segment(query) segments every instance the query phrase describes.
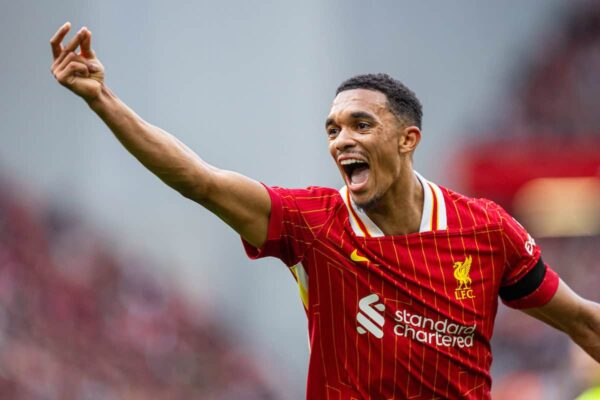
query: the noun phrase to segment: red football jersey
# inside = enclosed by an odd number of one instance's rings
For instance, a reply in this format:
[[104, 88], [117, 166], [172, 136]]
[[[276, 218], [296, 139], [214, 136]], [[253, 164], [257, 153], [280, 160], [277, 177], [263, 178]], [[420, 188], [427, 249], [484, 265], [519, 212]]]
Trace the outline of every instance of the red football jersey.
[[289, 267], [297, 281], [308, 319], [310, 350], [307, 399], [489, 399], [491, 387], [490, 368], [492, 357], [489, 342], [492, 334], [499, 296], [510, 306], [517, 308], [539, 306], [550, 300], [558, 286], [558, 276], [541, 261], [539, 248], [523, 228], [499, 206], [489, 200], [469, 198], [430, 182], [417, 174], [424, 189], [424, 205], [420, 232], [406, 235], [386, 236], [352, 201], [345, 186], [340, 191], [328, 188], [287, 189], [267, 186], [272, 202], [267, 242], [259, 250], [243, 242], [250, 258], [273, 256], [279, 258]]

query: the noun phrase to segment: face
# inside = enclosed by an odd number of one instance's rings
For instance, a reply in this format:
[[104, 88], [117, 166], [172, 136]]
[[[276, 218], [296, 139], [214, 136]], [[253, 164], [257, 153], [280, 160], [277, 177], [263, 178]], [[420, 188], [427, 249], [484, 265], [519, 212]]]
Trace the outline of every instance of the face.
[[390, 110], [385, 95], [378, 91], [362, 89], [355, 89], [340, 92], [334, 100], [326, 124], [330, 152], [335, 161], [355, 203], [360, 207], [367, 210], [376, 206], [396, 186], [400, 184], [400, 176], [404, 168], [413, 168], [410, 156], [421, 136], [417, 127], [405, 127]]

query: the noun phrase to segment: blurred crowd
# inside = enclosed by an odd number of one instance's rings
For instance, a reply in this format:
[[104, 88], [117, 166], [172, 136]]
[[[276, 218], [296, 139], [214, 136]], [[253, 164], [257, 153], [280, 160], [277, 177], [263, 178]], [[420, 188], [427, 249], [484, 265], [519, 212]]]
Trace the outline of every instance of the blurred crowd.
[[[505, 119], [495, 128], [496, 136], [514, 140], [537, 136], [540, 140], [550, 139], [555, 143], [564, 143], [562, 139], [584, 139], [600, 135], [600, 1], [579, 1], [564, 4], [564, 12], [556, 18], [556, 23], [540, 37], [539, 47], [530, 52], [532, 58], [525, 60], [518, 71], [517, 84], [508, 97], [510, 108]], [[500, 306], [493, 340], [494, 358], [494, 400], [552, 400], [573, 399], [587, 388], [600, 386], [600, 366], [570, 342], [565, 335], [523, 314]], [[600, 236], [538, 239], [544, 260], [558, 272], [563, 280], [584, 297], [600, 303]]]
[[[494, 353], [493, 369], [495, 400], [558, 400], [571, 399], [588, 388], [600, 384], [600, 366], [570, 341], [566, 335], [520, 312], [501, 306], [499, 310], [492, 344]], [[593, 301], [600, 302], [600, 260], [598, 249], [600, 249], [600, 236], [587, 237], [538, 239], [544, 261], [558, 272], [562, 279], [579, 294]]]
[[0, 399], [86, 400], [105, 399], [198, 399], [221, 400], [278, 398], [265, 370], [268, 363], [237, 344], [228, 326], [203, 312], [203, 308], [189, 304], [173, 285], [153, 275], [144, 263], [114, 254], [114, 248], [81, 221], [55, 207], [36, 205], [27, 194], [5, 182], [0, 182]]
[[528, 53], [523, 65], [517, 70], [517, 89], [510, 94], [507, 102], [510, 108], [497, 132], [503, 136], [508, 135], [519, 137], [526, 135], [541, 136], [553, 135], [570, 137], [600, 134], [600, 113], [598, 107], [600, 96], [600, 1], [579, 1], [562, 4], [565, 9], [550, 29], [545, 31], [536, 49]]
[[[229, 328], [206, 312], [202, 306], [189, 304], [173, 286], [156, 276], [139, 260], [126, 259], [113, 253], [112, 247], [81, 220], [55, 207], [41, 206], [21, 190], [0, 182], [0, 399], [47, 400], [153, 399], [264, 400], [281, 398], [266, 371], [267, 362], [236, 344]], [[600, 383], [600, 366], [588, 360], [570, 343], [566, 336], [523, 314], [500, 306], [493, 344], [495, 358], [493, 367], [495, 400], [559, 400], [572, 398], [589, 386]], [[559, 238], [539, 240], [545, 260], [578, 292], [590, 299], [600, 302], [600, 259], [598, 255], [600, 236], [581, 238]]]

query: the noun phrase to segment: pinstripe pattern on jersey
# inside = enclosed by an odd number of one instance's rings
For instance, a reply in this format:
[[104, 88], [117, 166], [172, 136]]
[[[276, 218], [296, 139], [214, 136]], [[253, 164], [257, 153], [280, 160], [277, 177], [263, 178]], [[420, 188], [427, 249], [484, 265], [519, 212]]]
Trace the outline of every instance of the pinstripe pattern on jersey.
[[[397, 236], [373, 235], [378, 228], [355, 208], [347, 192], [324, 188], [293, 189], [269, 188], [275, 220], [270, 221], [268, 239], [263, 249], [246, 248], [252, 257], [271, 255], [281, 258], [290, 268], [299, 285], [302, 300], [307, 312], [311, 349], [307, 393], [309, 399], [385, 398], [390, 399], [490, 399], [490, 374], [491, 354], [489, 343], [498, 302], [499, 286], [515, 282], [534, 265], [540, 250], [535, 246], [530, 255], [523, 245], [529, 235], [498, 206], [488, 200], [470, 199], [434, 184], [417, 175], [424, 186], [425, 199], [423, 232]], [[420, 330], [428, 336], [435, 332], [429, 328], [398, 322], [398, 312], [424, 319], [462, 326], [475, 326], [472, 347], [447, 346], [434, 341], [422, 341], [409, 330]], [[383, 336], [376, 337], [367, 332], [357, 332], [357, 315], [360, 300], [375, 293], [382, 306]], [[456, 295], [457, 281], [453, 274], [453, 263], [472, 257], [470, 275], [473, 297], [459, 299]], [[369, 262], [354, 262], [350, 256], [354, 250]]]

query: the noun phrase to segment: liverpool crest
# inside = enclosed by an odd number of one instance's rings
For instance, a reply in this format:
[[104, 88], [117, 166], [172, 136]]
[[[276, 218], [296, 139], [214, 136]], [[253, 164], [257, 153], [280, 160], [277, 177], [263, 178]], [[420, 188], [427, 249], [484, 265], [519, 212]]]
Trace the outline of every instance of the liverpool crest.
[[457, 281], [457, 286], [455, 290], [455, 298], [458, 300], [471, 299], [475, 297], [471, 286], [472, 281], [470, 277], [470, 271], [472, 263], [472, 258], [470, 255], [463, 261], [455, 262], [453, 266], [454, 270], [454, 277]]

